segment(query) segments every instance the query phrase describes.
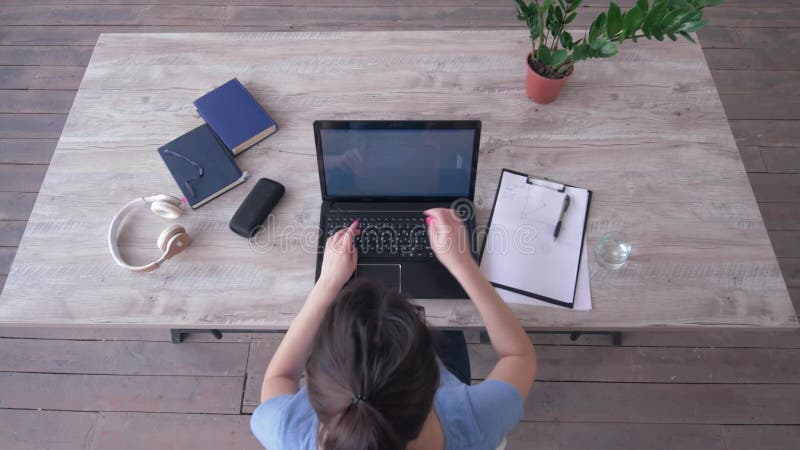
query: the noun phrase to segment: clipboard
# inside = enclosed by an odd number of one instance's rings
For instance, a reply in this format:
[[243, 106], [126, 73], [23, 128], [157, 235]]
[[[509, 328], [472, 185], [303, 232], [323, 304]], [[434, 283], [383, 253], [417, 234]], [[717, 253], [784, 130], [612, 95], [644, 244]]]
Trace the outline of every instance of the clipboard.
[[[488, 223], [488, 229], [479, 254], [480, 269], [495, 288], [521, 296], [568, 308], [574, 308], [580, 272], [588, 269], [586, 262], [585, 236], [592, 191], [503, 168]], [[570, 195], [570, 206], [565, 215], [562, 230], [557, 240], [552, 238], [564, 195]]]

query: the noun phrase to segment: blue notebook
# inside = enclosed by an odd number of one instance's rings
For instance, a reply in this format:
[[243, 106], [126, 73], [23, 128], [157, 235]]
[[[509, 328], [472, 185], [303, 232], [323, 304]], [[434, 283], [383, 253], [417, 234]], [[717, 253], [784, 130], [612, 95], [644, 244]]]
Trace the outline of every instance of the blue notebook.
[[159, 148], [158, 152], [184, 195], [186, 202], [193, 208], [199, 207], [245, 181], [247, 175], [240, 170], [229, 151], [212, 131], [208, 125], [204, 125], [194, 129]]
[[194, 101], [194, 105], [201, 116], [211, 127], [225, 145], [233, 154], [237, 155], [277, 131], [277, 125], [263, 108], [238, 80], [234, 78]]

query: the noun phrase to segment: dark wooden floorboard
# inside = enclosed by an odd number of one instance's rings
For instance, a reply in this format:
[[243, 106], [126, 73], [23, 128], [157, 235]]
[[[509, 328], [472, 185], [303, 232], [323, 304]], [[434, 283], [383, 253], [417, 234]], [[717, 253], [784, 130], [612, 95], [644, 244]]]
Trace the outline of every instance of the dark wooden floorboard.
[[508, 450], [555, 449], [562, 450], [573, 449], [588, 450], [627, 449], [671, 450], [682, 449], [726, 450], [723, 428], [715, 425], [645, 424], [605, 423], [597, 424], [579, 423], [524, 422], [515, 428], [508, 437]]
[[217, 450], [224, 449], [247, 450], [264, 450], [249, 431], [249, 415], [175, 414], [133, 413], [115, 413], [103, 412], [100, 416], [86, 449], [97, 450], [185, 449], [190, 450]]
[[[0, 164], [49, 164], [57, 143], [57, 139], [0, 139]], [[10, 91], [0, 91], [1, 93]]]
[[36, 198], [36, 192], [4, 192], [0, 191], [0, 220], [28, 220]]
[[724, 426], [725, 439], [727, 444], [727, 450], [750, 450], [754, 449], [763, 450], [784, 450], [796, 447], [797, 443], [800, 442], [800, 426]]
[[4, 450], [57, 450], [90, 449], [96, 426], [100, 415], [93, 412], [80, 412], [72, 411], [68, 412], [52, 411], [20, 410], [0, 409], [0, 441]]
[[[524, 421], [509, 437], [509, 449], [547, 448], [616, 449], [622, 448], [731, 450], [795, 448], [800, 434], [800, 332], [627, 332], [622, 347], [611, 347], [609, 336], [585, 335], [573, 342], [565, 335], [533, 334], [531, 339], [539, 345], [541, 382], [534, 387]], [[186, 344], [172, 345], [165, 329], [0, 327], [0, 446], [5, 450], [34, 449], [261, 448], [249, 432], [247, 413], [257, 406], [263, 372], [282, 335], [226, 333], [220, 343], [209, 334], [189, 334]], [[178, 32], [399, 29], [518, 27], [510, 0], [110, 0], [6, 0], [0, 8], [0, 291], [5, 281], [19, 240], [97, 37], [106, 32]], [[794, 0], [729, 0], [706, 13], [712, 25], [698, 33], [773, 243], [793, 301], [800, 306], [800, 67], [800, 5]], [[474, 376], [484, 377], [496, 357], [489, 346], [470, 339]], [[586, 0], [575, 26], [585, 25], [608, 1]], [[629, 7], [634, 0], [616, 2]], [[90, 411], [52, 411], [47, 408]]]
[[178, 346], [168, 342], [118, 341], [116, 342], [26, 339], [0, 339], [0, 371], [94, 374], [134, 375], [244, 376], [249, 343], [186, 343]]
[[0, 372], [0, 407], [14, 409], [33, 409], [87, 411], [125, 411], [239, 414], [243, 377], [148, 376], [106, 375]]

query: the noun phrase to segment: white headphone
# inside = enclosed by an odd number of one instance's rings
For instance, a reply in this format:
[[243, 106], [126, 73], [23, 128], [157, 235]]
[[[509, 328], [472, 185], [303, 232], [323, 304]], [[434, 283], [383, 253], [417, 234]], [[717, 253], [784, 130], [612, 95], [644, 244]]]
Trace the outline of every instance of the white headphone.
[[118, 245], [119, 231], [124, 218], [137, 207], [149, 204], [152, 212], [161, 217], [168, 219], [176, 219], [182, 215], [181, 201], [174, 196], [160, 194], [152, 196], [138, 198], [126, 204], [113, 218], [110, 225], [108, 235], [108, 242], [110, 251], [117, 264], [129, 270], [140, 272], [149, 272], [155, 270], [166, 260], [188, 248], [190, 244], [190, 238], [183, 226], [177, 225], [172, 225], [163, 230], [157, 240], [157, 246], [163, 253], [158, 259], [143, 266], [131, 266], [124, 261], [120, 254]]

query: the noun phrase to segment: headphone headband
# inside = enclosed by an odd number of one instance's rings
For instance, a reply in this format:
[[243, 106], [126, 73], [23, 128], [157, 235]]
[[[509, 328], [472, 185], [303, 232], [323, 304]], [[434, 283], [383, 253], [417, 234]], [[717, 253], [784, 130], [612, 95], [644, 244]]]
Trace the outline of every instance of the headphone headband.
[[[159, 239], [159, 245], [163, 241], [162, 255], [156, 260], [142, 266], [133, 266], [124, 261], [120, 253], [118, 243], [120, 227], [129, 213], [140, 206], [149, 204], [152, 212], [161, 217], [174, 220], [182, 215], [181, 200], [173, 196], [162, 194], [155, 195], [137, 198], [124, 205], [113, 218], [110, 224], [108, 234], [108, 243], [110, 252], [113, 258], [118, 265], [129, 270], [140, 272], [149, 272], [155, 270], [167, 259], [185, 249], [189, 244], [188, 236], [183, 228], [175, 229], [171, 227], [163, 231]], [[173, 231], [173, 235], [162, 239], [168, 230]]]

